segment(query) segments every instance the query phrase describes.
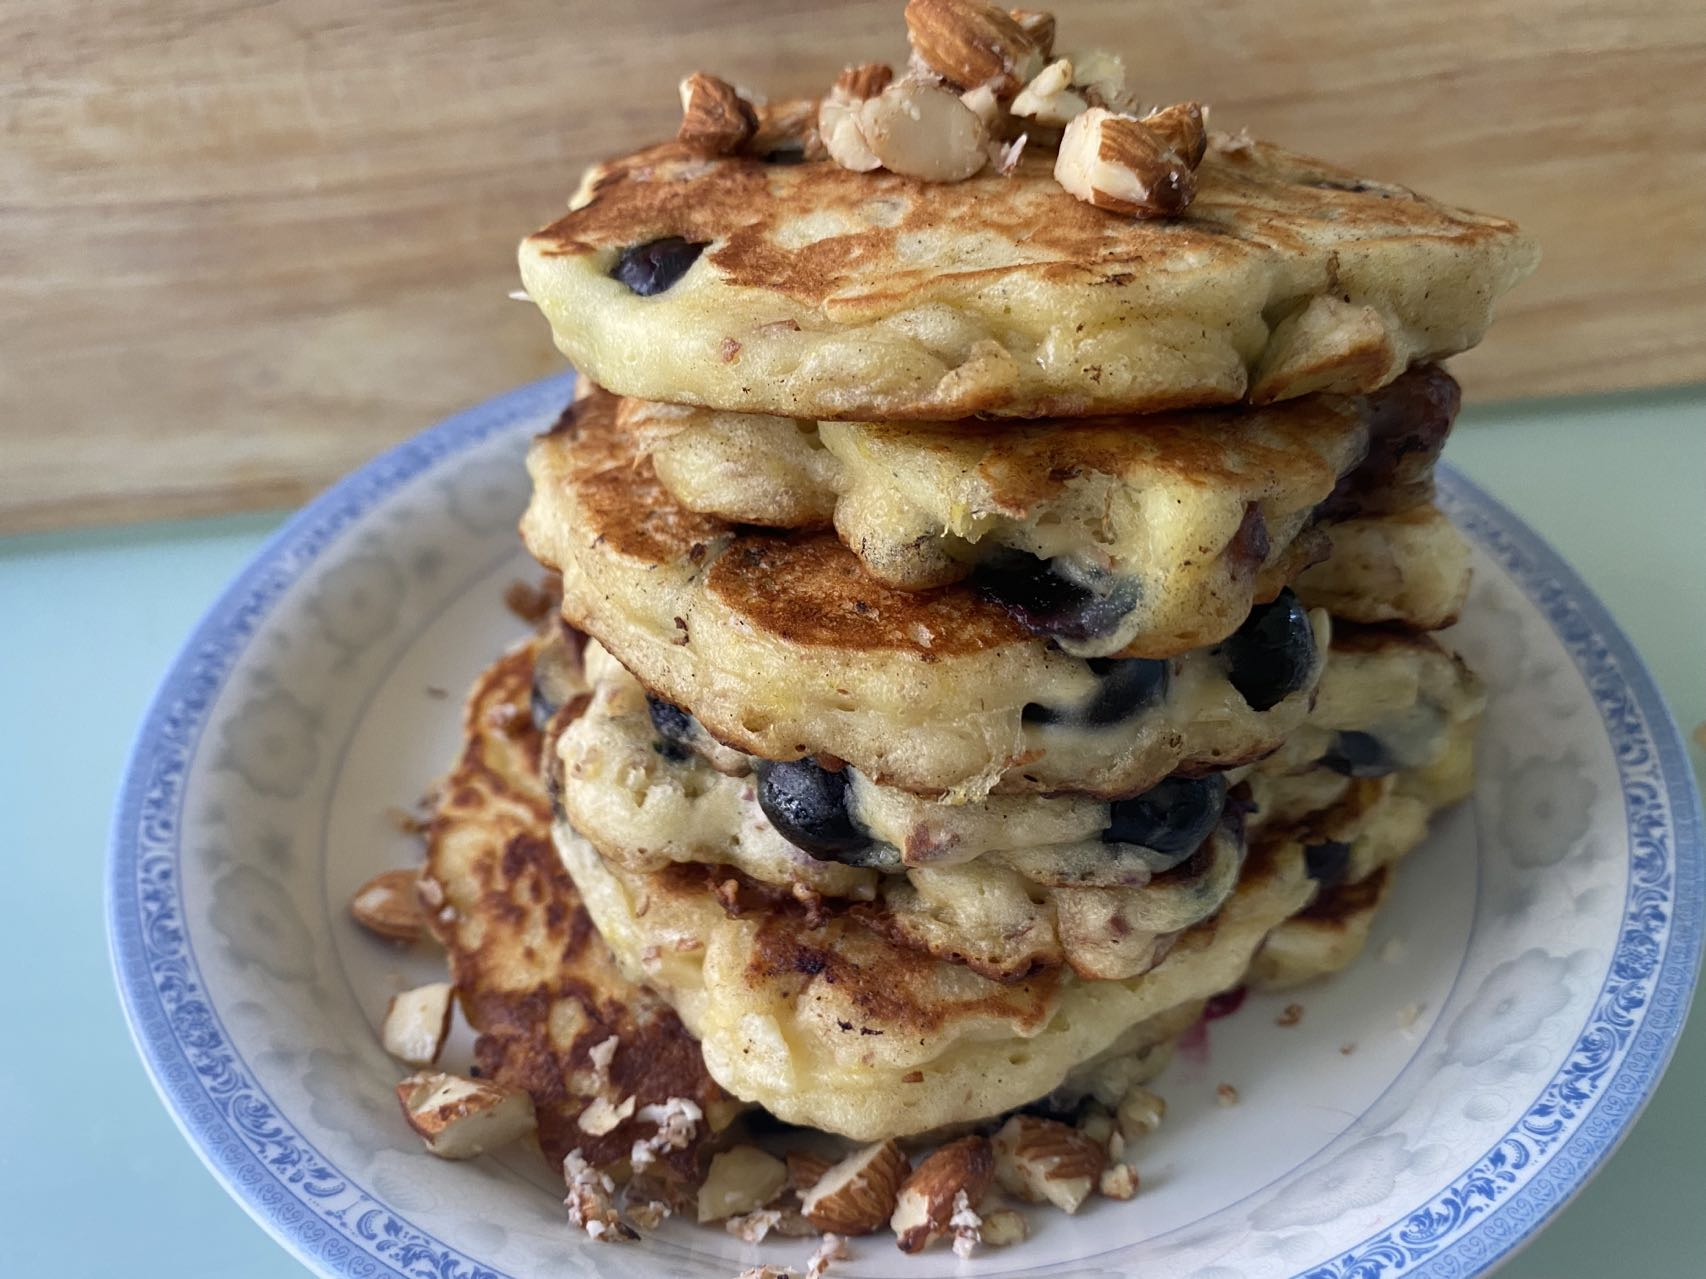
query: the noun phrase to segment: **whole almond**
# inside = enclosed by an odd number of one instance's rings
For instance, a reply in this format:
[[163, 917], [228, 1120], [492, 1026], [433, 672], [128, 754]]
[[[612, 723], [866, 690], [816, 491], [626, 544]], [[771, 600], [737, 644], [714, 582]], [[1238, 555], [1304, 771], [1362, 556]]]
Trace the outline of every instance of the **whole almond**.
[[413, 943], [427, 936], [427, 921], [417, 895], [417, 872], [405, 869], [395, 869], [381, 873], [363, 884], [350, 900], [350, 911], [356, 923], [378, 936], [397, 943]]
[[1000, 97], [1011, 96], [1040, 69], [1042, 56], [1036, 43], [1006, 11], [974, 0], [909, 0], [904, 14], [913, 50], [928, 67], [962, 90], [989, 83]]
[[905, 1156], [893, 1140], [858, 1149], [828, 1169], [801, 1201], [802, 1214], [821, 1230], [841, 1235], [860, 1235], [872, 1233], [886, 1225], [895, 1209], [899, 1188], [911, 1170]]
[[677, 135], [678, 142], [705, 155], [730, 154], [738, 150], [756, 132], [758, 121], [753, 109], [728, 82], [702, 72], [695, 72], [681, 81], [680, 88], [683, 116]]

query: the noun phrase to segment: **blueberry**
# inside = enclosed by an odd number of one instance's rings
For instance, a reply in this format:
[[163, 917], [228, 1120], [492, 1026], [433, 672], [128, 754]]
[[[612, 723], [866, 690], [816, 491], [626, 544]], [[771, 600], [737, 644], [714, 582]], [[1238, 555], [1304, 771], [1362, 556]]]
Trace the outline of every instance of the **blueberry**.
[[682, 277], [706, 247], [705, 243], [690, 242], [678, 236], [668, 236], [648, 243], [623, 249], [610, 275], [638, 295], [649, 297], [666, 291]]
[[1087, 663], [1100, 682], [1098, 688], [1085, 703], [1074, 709], [1064, 710], [1035, 703], [1027, 704], [1023, 711], [1023, 722], [1042, 724], [1072, 723], [1101, 727], [1121, 722], [1140, 710], [1158, 703], [1166, 696], [1170, 682], [1170, 662], [1157, 659], [1093, 658]]
[[1252, 709], [1264, 712], [1307, 684], [1316, 660], [1314, 636], [1307, 613], [1295, 595], [1288, 587], [1271, 603], [1256, 606], [1238, 630], [1224, 643], [1223, 650], [1229, 660], [1229, 680]]
[[761, 761], [758, 766], [758, 798], [762, 810], [780, 834], [811, 856], [859, 866], [871, 845], [870, 837], [853, 822], [848, 810], [849, 777], [845, 771], [828, 771], [810, 759], [786, 762]]
[[1076, 642], [1093, 640], [1113, 633], [1137, 602], [1137, 583], [1102, 573], [1092, 584], [1070, 579], [1056, 570], [1051, 563], [1020, 552], [1003, 552], [977, 565], [970, 582], [982, 595], [1005, 608], [1021, 625], [1034, 634]]
[[1338, 841], [1327, 841], [1305, 847], [1306, 869], [1309, 877], [1319, 882], [1324, 889], [1333, 887], [1343, 879], [1349, 868], [1350, 844]]
[[1171, 860], [1152, 868], [1158, 871], [1168, 869], [1189, 857], [1211, 833], [1219, 821], [1226, 800], [1227, 786], [1223, 774], [1211, 774], [1199, 778], [1171, 776], [1139, 796], [1114, 802], [1110, 807], [1110, 820], [1101, 837], [1104, 843], [1134, 844], [1154, 851]]
[[660, 740], [658, 751], [664, 758], [676, 762], [684, 761], [689, 757], [696, 724], [692, 716], [679, 707], [648, 693], [647, 704], [650, 718]]
[[1379, 778], [1398, 770], [1399, 763], [1379, 739], [1366, 732], [1349, 730], [1337, 733], [1329, 750], [1318, 761], [1326, 768], [1351, 778]]

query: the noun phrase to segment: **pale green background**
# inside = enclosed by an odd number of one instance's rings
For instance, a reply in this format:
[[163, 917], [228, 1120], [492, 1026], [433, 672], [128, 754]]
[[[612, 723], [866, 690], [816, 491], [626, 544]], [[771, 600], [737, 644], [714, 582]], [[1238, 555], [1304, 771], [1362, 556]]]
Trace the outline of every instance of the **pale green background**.
[[[200, 613], [278, 520], [260, 517], [0, 541], [0, 793], [5, 799], [4, 879], [9, 921], [0, 931], [0, 1274], [56, 1279], [298, 1277], [304, 1272], [221, 1191], [174, 1128], [131, 1049], [109, 973], [102, 918], [103, 857], [109, 813], [130, 739], [157, 678]], [[1448, 455], [1548, 537], [1610, 606], [1646, 657], [1685, 732], [1706, 719], [1706, 388], [1651, 395], [1542, 403], [1466, 414]], [[1510, 1279], [1565, 1279], [1636, 1274], [1666, 1278], [1706, 1274], [1706, 1023], [1696, 1017], [1653, 1103], [1601, 1177], [1502, 1273]]]

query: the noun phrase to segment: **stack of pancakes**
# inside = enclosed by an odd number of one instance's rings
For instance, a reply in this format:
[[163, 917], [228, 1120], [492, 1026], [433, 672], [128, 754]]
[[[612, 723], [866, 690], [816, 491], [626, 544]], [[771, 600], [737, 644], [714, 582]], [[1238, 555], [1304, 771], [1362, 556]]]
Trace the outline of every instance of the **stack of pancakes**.
[[1433, 469], [1458, 407], [1457, 386], [1436, 362], [1479, 341], [1495, 298], [1533, 268], [1534, 248], [1514, 227], [1243, 138], [1212, 137], [1183, 215], [1145, 220], [1091, 206], [1062, 190], [1040, 148], [960, 183], [932, 183], [815, 158], [808, 107], [758, 111], [758, 143], [722, 156], [670, 143], [594, 168], [566, 216], [523, 243], [522, 276], [583, 378], [575, 401], [532, 449], [525, 544], [561, 581], [561, 626], [508, 662], [530, 661], [556, 853], [625, 979], [680, 1017], [716, 1086], [785, 1120], [872, 1142], [975, 1123], [1101, 1077], [1142, 1078], [1214, 995], [1245, 982], [1284, 987], [1342, 966], [1357, 953], [1398, 858], [1422, 839], [1430, 814], [1467, 793], [1481, 695], [1474, 676], [1428, 634], [1454, 620], [1468, 585], [1468, 549], [1433, 503]]

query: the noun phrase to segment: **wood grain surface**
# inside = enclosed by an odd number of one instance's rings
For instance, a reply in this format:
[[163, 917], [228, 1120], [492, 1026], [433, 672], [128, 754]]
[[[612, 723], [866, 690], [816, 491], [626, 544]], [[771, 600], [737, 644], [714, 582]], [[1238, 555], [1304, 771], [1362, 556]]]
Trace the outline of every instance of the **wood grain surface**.
[[[554, 215], [586, 161], [674, 130], [677, 78], [703, 68], [775, 94], [820, 90], [845, 61], [903, 56], [899, 0], [544, 3], [540, 0], [282, 0], [269, 4], [219, 0], [13, 0], [0, 8], [0, 45], [12, 54], [0, 95], [0, 531], [297, 503], [373, 452], [451, 411], [561, 366], [532, 307], [509, 300], [516, 239]], [[1098, 45], [1125, 52], [1144, 99], [1210, 101], [1215, 121], [1525, 222], [1544, 242], [1542, 270], [1507, 302], [1489, 344], [1457, 362], [1471, 395], [1485, 398], [1587, 391], [1706, 379], [1706, 13], [1698, 0], [1328, 3], [1324, 0], [1203, 0], [1191, 5], [1085, 0], [1058, 6], [1062, 49]]]

